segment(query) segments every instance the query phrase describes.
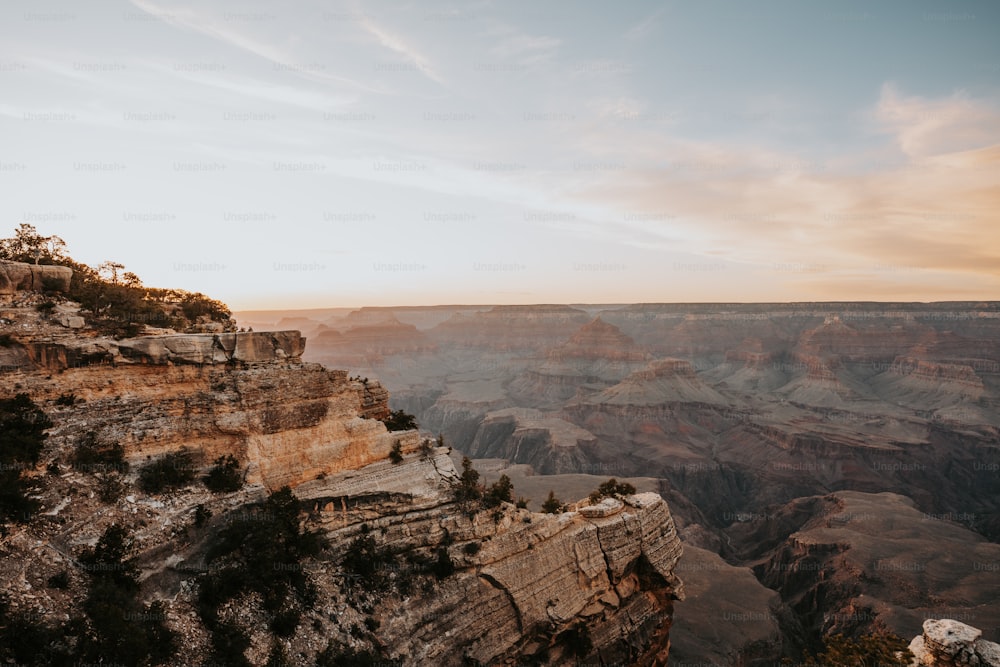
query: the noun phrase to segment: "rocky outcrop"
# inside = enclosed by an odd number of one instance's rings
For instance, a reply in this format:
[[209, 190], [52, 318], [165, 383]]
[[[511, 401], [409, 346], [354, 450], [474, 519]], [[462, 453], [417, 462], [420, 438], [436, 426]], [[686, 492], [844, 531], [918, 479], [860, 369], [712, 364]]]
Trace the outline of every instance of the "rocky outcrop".
[[21, 290], [40, 291], [44, 290], [68, 292], [72, 275], [72, 269], [63, 266], [39, 265], [0, 260], [0, 295], [9, 295]]
[[957, 666], [1000, 667], [1000, 644], [984, 640], [981, 630], [952, 619], [927, 619], [923, 625], [923, 633], [912, 640], [908, 648], [914, 656], [912, 667], [950, 667]]
[[[539, 515], [505, 505], [497, 515], [454, 512], [433, 497], [448, 485], [440, 482], [457, 475], [448, 457], [439, 453], [423, 463], [410, 460], [399, 466], [383, 464], [301, 487], [298, 494], [317, 503], [331, 539], [339, 542], [357, 534], [356, 520], [364, 515], [362, 510], [342, 509], [340, 503], [320, 495], [349, 488], [351, 495], [363, 496], [374, 492], [414, 494], [421, 502], [383, 513], [375, 522], [385, 546], [397, 552], [440, 546], [445, 538], [451, 544], [447, 549], [458, 569], [433, 597], [418, 597], [387, 605], [383, 619], [384, 638], [405, 665], [459, 665], [470, 658], [482, 664], [505, 664], [549, 645], [552, 637], [581, 619], [589, 625], [594, 650], [584, 658], [603, 663], [663, 665], [672, 599], [683, 597], [683, 586], [674, 571], [682, 550], [667, 506], [657, 494], [640, 494], [606, 503], [611, 510], [599, 512], [590, 507], [558, 515]], [[554, 647], [545, 665], [576, 664], [576, 659]]]
[[[296, 361], [300, 359], [305, 347], [305, 340], [298, 331], [158, 335], [119, 340], [94, 336], [56, 335], [37, 337], [11, 344], [9, 348], [18, 347], [25, 353], [11, 357], [11, 362], [0, 366], [0, 372], [42, 370], [59, 372], [67, 369], [96, 365], [112, 366], [133, 364], [156, 365], [188, 365], [207, 366], [231, 363], [266, 363], [285, 360]], [[72, 317], [67, 316], [66, 327], [77, 329]]]

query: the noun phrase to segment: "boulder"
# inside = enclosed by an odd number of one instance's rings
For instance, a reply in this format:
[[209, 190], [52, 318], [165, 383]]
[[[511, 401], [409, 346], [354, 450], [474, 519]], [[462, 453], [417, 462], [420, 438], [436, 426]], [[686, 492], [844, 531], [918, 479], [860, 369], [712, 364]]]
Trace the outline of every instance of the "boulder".
[[45, 289], [65, 292], [69, 291], [73, 270], [64, 266], [38, 265], [0, 260], [0, 294], [13, 294], [20, 290], [41, 291]]

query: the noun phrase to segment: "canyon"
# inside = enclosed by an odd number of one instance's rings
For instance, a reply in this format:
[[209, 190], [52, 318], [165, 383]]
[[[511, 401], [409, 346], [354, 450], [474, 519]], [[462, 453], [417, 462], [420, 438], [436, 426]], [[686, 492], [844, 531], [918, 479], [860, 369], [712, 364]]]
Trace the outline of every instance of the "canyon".
[[[677, 664], [775, 664], [782, 656], [794, 659], [832, 632], [856, 635], [885, 628], [906, 639], [919, 635], [926, 619], [953, 619], [977, 626], [988, 640], [1000, 636], [1000, 573], [994, 548], [1000, 536], [1000, 306], [997, 302], [447, 306], [236, 314], [257, 330], [292, 316], [305, 333], [319, 332], [304, 357], [384, 383], [393, 408], [413, 412], [421, 426], [490, 470], [491, 480], [504, 472], [531, 493], [529, 507], [539, 507], [548, 489], [579, 496], [609, 477], [624, 478], [667, 499], [686, 549], [677, 567], [686, 583], [687, 599], [678, 604], [671, 639], [671, 661]], [[719, 606], [722, 591], [731, 592], [731, 608]]]
[[[217, 637], [200, 619], [199, 588], [207, 585], [218, 543], [236, 526], [267, 525], [266, 509], [276, 494], [290, 489], [297, 501], [300, 525], [322, 537], [324, 549], [300, 564], [280, 564], [308, 574], [315, 595], [291, 633], [273, 634], [274, 611], [253, 594], [235, 598], [219, 613], [248, 640], [247, 664], [265, 664], [276, 646], [293, 665], [315, 665], [324, 649], [378, 653], [387, 665], [524, 664], [666, 664], [674, 602], [685, 595], [677, 570], [683, 549], [667, 502], [656, 492], [627, 493], [590, 503], [583, 493], [559, 513], [542, 513], [502, 501], [486, 508], [456, 500], [457, 454], [415, 430], [387, 431], [391, 395], [379, 381], [302, 359], [308, 347], [299, 330], [180, 334], [157, 330], [135, 338], [112, 339], [91, 327], [88, 313], [60, 296], [19, 289], [0, 297], [0, 401], [26, 394], [51, 422], [40, 459], [22, 470], [40, 507], [36, 516], [4, 525], [0, 546], [5, 613], [46, 626], [70, 621], [87, 593], [86, 549], [102, 544], [112, 526], [128, 529], [144, 602], [157, 604], [181, 651], [169, 664], [209, 663]], [[153, 463], [180, 460], [193, 474], [187, 483], [162, 492], [143, 488], [142, 475]], [[348, 569], [349, 555], [368, 540], [376, 551], [379, 581], [391, 582], [388, 590], [364, 587]], [[241, 474], [238, 490], [211, 492], [198, 479], [229, 456]], [[118, 448], [122, 461], [111, 464], [80, 464], [83, 446]], [[110, 499], [101, 486], [110, 477], [125, 487]]]

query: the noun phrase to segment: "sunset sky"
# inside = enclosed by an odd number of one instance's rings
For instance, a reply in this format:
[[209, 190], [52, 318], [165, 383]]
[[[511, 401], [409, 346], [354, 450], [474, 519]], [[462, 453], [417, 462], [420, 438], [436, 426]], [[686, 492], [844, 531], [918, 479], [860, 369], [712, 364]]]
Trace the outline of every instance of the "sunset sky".
[[21, 221], [63, 238], [78, 261], [119, 260], [150, 284], [202, 291], [239, 309], [468, 303], [999, 299], [1000, 280], [1000, 2], [714, 2], [582, 2], [566, 0], [474, 2], [212, 2], [141, 0], [85, 3], [45, 1], [0, 3], [0, 236], [9, 236]]

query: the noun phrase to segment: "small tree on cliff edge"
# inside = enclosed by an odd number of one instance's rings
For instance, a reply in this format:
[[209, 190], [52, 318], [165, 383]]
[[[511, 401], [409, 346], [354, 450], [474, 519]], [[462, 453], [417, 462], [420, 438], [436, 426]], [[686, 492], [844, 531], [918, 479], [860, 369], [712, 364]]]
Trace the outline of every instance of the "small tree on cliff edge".
[[550, 490], [547, 498], [542, 505], [542, 511], [546, 513], [555, 514], [561, 513], [562, 509], [562, 502], [555, 496], [554, 491]]
[[382, 420], [389, 431], [415, 430], [419, 427], [413, 415], [409, 414], [400, 409], [389, 413], [389, 416]]

